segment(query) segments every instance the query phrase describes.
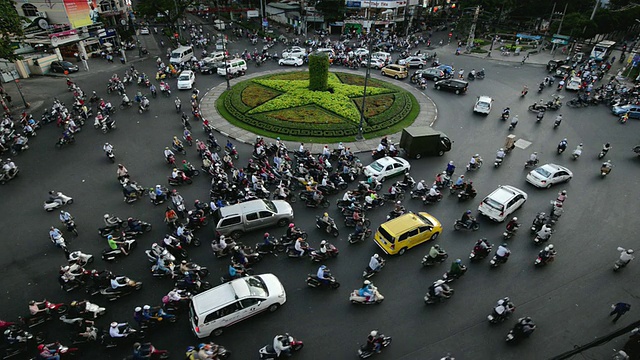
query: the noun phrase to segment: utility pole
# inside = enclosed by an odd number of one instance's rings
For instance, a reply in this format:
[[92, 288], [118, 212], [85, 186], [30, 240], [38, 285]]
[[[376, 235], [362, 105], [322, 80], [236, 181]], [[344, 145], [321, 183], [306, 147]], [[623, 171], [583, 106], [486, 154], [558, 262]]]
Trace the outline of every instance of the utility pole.
[[[558, 29], [556, 33], [556, 35], [560, 35], [562, 25], [566, 12], [568, 3], [566, 4], [563, 12], [562, 15]], [[554, 44], [552, 48], [551, 53], [553, 55], [557, 46], [557, 45], [554, 41]]]
[[478, 5], [475, 10], [472, 24], [470, 30], [465, 51], [466, 53], [470, 53], [474, 43], [475, 35], [476, 24], [478, 20], [480, 10], [480, 6]]
[[596, 4], [595, 4], [594, 8], [590, 17], [590, 20], [593, 20], [596, 12], [598, 8], [600, 1], [601, 0], [596, 0]]

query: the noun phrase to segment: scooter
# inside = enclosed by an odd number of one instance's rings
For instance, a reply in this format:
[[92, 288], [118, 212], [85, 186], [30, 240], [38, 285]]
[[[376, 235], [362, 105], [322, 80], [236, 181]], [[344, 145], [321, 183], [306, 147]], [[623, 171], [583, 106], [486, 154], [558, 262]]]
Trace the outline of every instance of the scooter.
[[329, 258], [333, 258], [337, 256], [338, 256], [339, 252], [337, 248], [332, 244], [327, 243], [327, 249], [326, 254], [322, 254], [319, 250], [312, 250], [309, 254], [311, 258], [311, 260], [317, 262], [321, 262], [326, 260]]
[[115, 156], [113, 152], [113, 150], [108, 150], [107, 152], [106, 150], [106, 155], [111, 162], [114, 163], [115, 161]]
[[377, 287], [372, 285], [373, 290], [373, 294], [367, 302], [366, 296], [359, 296], [359, 289], [354, 290], [350, 295], [349, 300], [352, 304], [358, 304], [367, 305], [378, 304], [384, 301], [384, 296], [378, 292]]
[[432, 257], [428, 254], [423, 257], [422, 262], [421, 262], [423, 267], [431, 266], [439, 264], [445, 261], [448, 257], [448, 253], [442, 249], [440, 249], [440, 252], [436, 258]]
[[496, 168], [500, 167], [504, 159], [505, 158], [497, 157], [496, 158], [494, 162], [494, 167]]
[[467, 230], [477, 231], [480, 227], [479, 224], [476, 219], [471, 219], [471, 223], [472, 224], [468, 225], [464, 223], [459, 219], [455, 221], [454, 228], [456, 230], [466, 229]]
[[80, 251], [74, 251], [69, 254], [68, 261], [70, 264], [73, 263], [83, 266], [92, 263], [94, 259], [93, 255], [89, 254], [86, 254]]
[[316, 275], [312, 274], [308, 274], [306, 281], [306, 284], [311, 287], [315, 288], [320, 287], [327, 287], [332, 289], [336, 289], [340, 287], [340, 283], [336, 281], [334, 277], [330, 277], [332, 278], [327, 282], [327, 281], [320, 280]]
[[334, 221], [330, 221], [329, 223], [322, 221], [320, 217], [316, 215], [316, 227], [323, 230], [328, 234], [330, 234], [335, 237], [339, 237], [339, 231]]
[[380, 267], [379, 268], [375, 270], [371, 269], [367, 264], [367, 266], [363, 272], [362, 276], [364, 277], [362, 278], [368, 279], [370, 278], [377, 273], [381, 271], [384, 266], [385, 266], [386, 262], [384, 259], [380, 258], [379, 257], [379, 261]]
[[[366, 344], [363, 344], [358, 351], [358, 354], [362, 360], [370, 357], [376, 353], [373, 348], [372, 348]], [[388, 347], [392, 341], [392, 338], [384, 335], [379, 333], [381, 349], [384, 348]]]
[[114, 301], [122, 297], [132, 293], [134, 291], [138, 291], [142, 286], [142, 282], [138, 282], [130, 279], [129, 278], [125, 278], [127, 285], [122, 287], [118, 287], [117, 289], [113, 289], [112, 287], [108, 287], [100, 290], [100, 294], [104, 295], [110, 301]]
[[500, 323], [508, 319], [515, 310], [515, 307], [511, 301], [506, 298], [499, 301], [497, 306], [493, 308], [493, 310], [491, 314], [487, 316], [487, 320], [492, 324]]
[[[446, 299], [450, 298], [454, 293], [454, 289], [447, 285], [446, 283], [442, 282], [443, 283], [438, 286], [441, 286], [443, 290], [443, 296], [434, 296], [431, 291], [431, 289], [428, 291], [424, 298], [424, 300], [425, 304], [429, 305], [434, 304], [438, 302], [442, 302]], [[431, 286], [435, 286], [435, 284]]]
[[496, 268], [502, 264], [507, 262], [509, 255], [509, 253], [506, 254], [508, 255], [501, 257], [500, 257], [496, 255], [495, 254], [490, 262], [490, 267], [492, 268]]
[[503, 233], [503, 238], [504, 240], [508, 240], [514, 236], [517, 231], [517, 230], [519, 227], [519, 225], [517, 225], [511, 230], [505, 230]]
[[546, 258], [541, 255], [544, 253], [544, 250], [541, 250], [536, 258], [534, 262], [534, 266], [539, 267], [546, 265], [554, 261], [556, 254], [555, 250], [551, 250], [550, 254], [546, 257]]
[[[272, 345], [266, 345], [259, 350], [259, 354], [260, 360], [274, 360], [279, 358], [275, 350]], [[303, 342], [286, 333], [287, 334], [282, 335], [287, 339], [283, 342], [289, 346], [291, 351], [294, 352], [301, 350], [304, 346]]]
[[68, 306], [62, 303], [51, 303], [45, 299], [43, 305], [47, 310], [44, 314], [35, 316], [31, 316], [26, 318], [18, 317], [19, 321], [30, 328], [40, 325], [47, 321], [52, 319], [52, 314], [64, 315], [68, 310]]
[[529, 160], [525, 163], [524, 167], [525, 169], [535, 167], [539, 162], [539, 160], [537, 158], [535, 161], [531, 161]]
[[354, 233], [349, 234], [348, 240], [350, 244], [354, 244], [358, 242], [364, 241], [372, 235], [372, 230], [368, 228], [367, 228], [359, 234], [357, 235]]
[[49, 193], [51, 194], [55, 194], [55, 200], [49, 200], [45, 201], [44, 205], [44, 209], [48, 212], [50, 212], [64, 205], [73, 203], [73, 198], [65, 195], [63, 193], [59, 192], [53, 192], [53, 191]]

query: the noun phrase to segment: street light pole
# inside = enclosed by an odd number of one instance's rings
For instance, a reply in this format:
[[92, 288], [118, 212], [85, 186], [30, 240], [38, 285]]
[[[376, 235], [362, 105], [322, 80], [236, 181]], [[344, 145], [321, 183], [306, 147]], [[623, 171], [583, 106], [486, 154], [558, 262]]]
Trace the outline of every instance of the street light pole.
[[225, 69], [226, 89], [227, 91], [231, 89], [230, 85], [229, 76], [229, 67], [227, 63], [228, 59], [227, 54], [226, 41], [225, 36], [227, 35], [223, 35], [222, 39], [223, 43], [223, 47], [224, 59], [223, 58]]
[[371, 31], [369, 31], [367, 35], [368, 45], [368, 54], [367, 65], [365, 75], [362, 103], [360, 115], [360, 120], [358, 129], [358, 133], [355, 138], [358, 142], [364, 140], [363, 129], [365, 114], [366, 95], [368, 80], [370, 76], [371, 62], [372, 40], [370, 36]]

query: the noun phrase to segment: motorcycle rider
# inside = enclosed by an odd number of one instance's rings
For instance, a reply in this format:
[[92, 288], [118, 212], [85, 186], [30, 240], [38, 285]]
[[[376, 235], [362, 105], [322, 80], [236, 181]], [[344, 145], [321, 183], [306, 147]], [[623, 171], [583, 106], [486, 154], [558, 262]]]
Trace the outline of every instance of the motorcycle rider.
[[470, 228], [475, 219], [472, 215], [471, 217], [471, 210], [468, 210], [464, 212], [460, 220], [460, 222], [464, 224], [465, 227]]
[[507, 257], [510, 255], [510, 251], [507, 247], [507, 245], [508, 244], [504, 243], [500, 245], [496, 251], [496, 257], [497, 257], [499, 261], [506, 261]]
[[489, 251], [490, 251], [490, 245], [487, 239], [486, 238], [482, 238], [478, 240], [474, 246], [474, 252], [487, 256]]
[[454, 184], [455, 187], [458, 188], [463, 188], [466, 180], [464, 175], [460, 175], [459, 177]]
[[368, 266], [371, 271], [376, 272], [380, 271], [380, 270], [382, 266], [383, 259], [376, 253], [370, 259]]
[[528, 159], [527, 164], [533, 166], [538, 162], [537, 153], [538, 152], [533, 152], [530, 156], [529, 161]]
[[49, 234], [51, 240], [52, 240], [57, 246], [59, 241], [62, 241], [62, 232], [58, 229], [52, 226], [50, 229]]
[[128, 97], [126, 93], [125, 92], [122, 96], [122, 100], [121, 105], [126, 106], [127, 106], [131, 105], [131, 101]]
[[476, 191], [473, 186], [473, 182], [471, 181], [470, 181], [465, 185], [463, 185], [462, 193], [464, 193], [471, 197], [476, 195]]
[[295, 251], [299, 252], [298, 253], [298, 256], [301, 257], [304, 255], [309, 248], [307, 244], [304, 241], [302, 237], [299, 237], [295, 242], [294, 247]]
[[558, 125], [562, 122], [563, 116], [562, 118], [562, 114], [558, 114], [556, 117], [554, 124], [557, 126]]
[[450, 269], [448, 273], [449, 276], [458, 277], [462, 275], [466, 269], [466, 268], [462, 263], [461, 259], [456, 259], [456, 260], [452, 262]]
[[510, 115], [510, 109], [511, 108], [507, 107], [503, 110], [502, 115], [502, 117], [505, 121]]
[[536, 329], [536, 325], [535, 324], [530, 317], [524, 317], [519, 319], [517, 324], [514, 326], [513, 331], [519, 335], [521, 335], [527, 337]]
[[333, 276], [331, 275], [330, 271], [325, 265], [321, 265], [318, 269], [316, 274], [319, 280], [324, 284], [328, 284], [333, 280]]
[[509, 316], [515, 309], [514, 305], [511, 301], [509, 297], [505, 297], [499, 300], [498, 300], [497, 304], [494, 308], [494, 313], [498, 316], [505, 318]]
[[445, 250], [440, 248], [439, 244], [434, 244], [431, 248], [428, 255], [431, 260], [436, 261], [441, 257], [447, 254]]
[[544, 249], [539, 252], [539, 256], [541, 259], [543, 264], [546, 264], [550, 259], [556, 255], [556, 251], [554, 249], [554, 245], [552, 244], [548, 244]]
[[60, 360], [60, 355], [55, 353], [56, 352], [52, 353], [50, 349], [48, 348], [43, 344], [39, 344], [37, 348], [38, 350], [38, 358], [48, 360]]
[[32, 299], [29, 303], [29, 311], [32, 318], [35, 318], [43, 316], [49, 313], [49, 309], [46, 306], [46, 300], [45, 300], [41, 302], [37, 302], [33, 300]]
[[455, 171], [455, 166], [453, 162], [454, 161], [449, 161], [449, 162], [445, 171], [449, 177], [451, 177]]
[[514, 129], [517, 126], [518, 122], [518, 115], [516, 115], [511, 119], [510, 124], [510, 129]]
[[469, 169], [475, 170], [475, 169], [479, 168], [481, 160], [479, 154], [475, 154], [470, 160], [468, 165]]
[[433, 185], [429, 190], [429, 192], [427, 196], [427, 200], [430, 201], [437, 201], [437, 200], [441, 195], [440, 191], [438, 191], [437, 186], [438, 185]]
[[382, 338], [375, 329], [374, 331], [371, 331], [367, 338], [367, 349], [370, 351], [376, 351], [374, 352], [379, 353], [381, 352], [382, 342]]
[[116, 238], [112, 236], [114, 235], [108, 235], [107, 237], [107, 241], [110, 248], [110, 249], [115, 250], [119, 249], [125, 256], [128, 256], [128, 254], [124, 247], [125, 242], [117, 241], [120, 238]]
[[506, 230], [509, 232], [512, 232], [516, 230], [520, 225], [517, 221], [518, 219], [517, 217], [513, 217], [507, 224], [506, 226]]
[[117, 178], [120, 182], [121, 181], [126, 178], [130, 178], [129, 177], [128, 171], [124, 165], [120, 164], [118, 164], [117, 173]]
[[371, 281], [369, 280], [365, 280], [362, 287], [358, 291], [358, 295], [361, 297], [365, 297], [365, 301], [368, 302], [370, 301], [374, 294], [373, 285]]
[[580, 156], [582, 152], [583, 148], [583, 144], [581, 142], [576, 148], [573, 153], [573, 156], [576, 158]]
[[148, 98], [145, 98], [147, 97], [143, 95], [140, 100], [141, 108], [144, 110], [148, 109], [150, 105], [150, 102]]
[[283, 335], [278, 335], [274, 337], [273, 344], [273, 348], [278, 358], [283, 354], [283, 355], [290, 356], [291, 354], [291, 347], [288, 340], [287, 336]]
[[170, 147], [165, 147], [164, 154], [166, 161], [169, 162], [171, 157], [175, 158], [175, 154], [168, 148]]
[[294, 223], [290, 223], [288, 226], [287, 233], [287, 238], [291, 240], [296, 239], [301, 235], [302, 235], [302, 231], [300, 229], [296, 228]]
[[605, 143], [607, 144], [604, 144], [602, 149], [601, 151], [605, 156], [611, 148], [611, 145], [609, 143]]
[[113, 152], [113, 147], [109, 142], [105, 143], [103, 147], [103, 151], [108, 154], [112, 152]]
[[634, 256], [632, 255], [634, 251], [631, 249], [626, 249], [619, 247], [618, 246], [618, 251], [620, 251], [620, 255], [619, 260], [623, 265], [627, 265], [630, 261], [634, 259]]
[[60, 213], [59, 218], [62, 223], [66, 225], [72, 220], [73, 220], [73, 216], [70, 213], [63, 210], [61, 210]]
[[611, 171], [612, 167], [611, 161], [609, 160], [608, 160], [602, 164], [601, 169], [601, 173], [607, 174]]
[[121, 332], [122, 331], [123, 331], [125, 327], [129, 327], [127, 323], [122, 323], [112, 322], [110, 325], [109, 333], [110, 337], [115, 339], [118, 338], [123, 338], [127, 337], [128, 334]]
[[451, 295], [451, 290], [444, 287], [445, 281], [441, 280], [438, 280], [432, 284], [429, 290], [431, 296], [435, 298], [444, 299], [449, 298]]
[[103, 219], [104, 223], [107, 228], [115, 228], [119, 227], [122, 221], [121, 219], [116, 216], [112, 216], [108, 214], [104, 214]]
[[558, 144], [557, 149], [558, 147], [558, 151], [565, 151], [568, 145], [567, 139], [565, 138]]
[[541, 109], [537, 112], [536, 119], [537, 117], [537, 122], [539, 122], [543, 119], [545, 112], [543, 109]]

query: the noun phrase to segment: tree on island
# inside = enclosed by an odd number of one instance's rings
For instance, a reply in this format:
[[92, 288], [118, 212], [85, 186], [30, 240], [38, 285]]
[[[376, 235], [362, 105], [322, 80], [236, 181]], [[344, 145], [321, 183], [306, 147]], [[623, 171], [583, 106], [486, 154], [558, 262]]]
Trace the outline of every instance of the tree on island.
[[315, 52], [310, 54], [309, 55], [309, 90], [314, 91], [326, 91], [330, 90], [328, 87], [328, 77], [329, 59], [327, 54], [322, 52]]

